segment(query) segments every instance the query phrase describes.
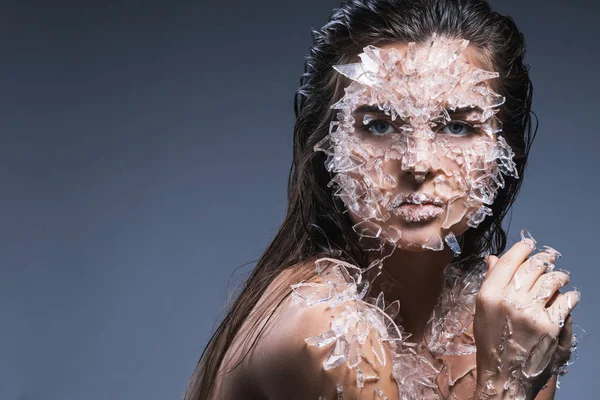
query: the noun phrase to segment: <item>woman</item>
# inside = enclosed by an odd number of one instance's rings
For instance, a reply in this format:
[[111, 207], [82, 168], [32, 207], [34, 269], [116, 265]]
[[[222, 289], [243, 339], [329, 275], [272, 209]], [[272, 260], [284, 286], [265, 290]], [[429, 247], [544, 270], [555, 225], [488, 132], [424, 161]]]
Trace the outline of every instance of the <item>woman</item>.
[[276, 237], [262, 256], [241, 293], [205, 349], [186, 394], [185, 399], [365, 399], [478, 398], [553, 399], [557, 375], [562, 373], [572, 345], [570, 312], [579, 300], [578, 292], [558, 292], [569, 280], [568, 273], [552, 270], [559, 253], [547, 246], [534, 254], [536, 243], [524, 229], [521, 240], [500, 257], [506, 246], [506, 235], [500, 225], [519, 189], [532, 139], [530, 117], [532, 86], [523, 59], [525, 42], [511, 19], [492, 12], [487, 2], [475, 0], [348, 0], [333, 12], [328, 23], [314, 34], [314, 42], [295, 101], [294, 158], [290, 175], [288, 213]]

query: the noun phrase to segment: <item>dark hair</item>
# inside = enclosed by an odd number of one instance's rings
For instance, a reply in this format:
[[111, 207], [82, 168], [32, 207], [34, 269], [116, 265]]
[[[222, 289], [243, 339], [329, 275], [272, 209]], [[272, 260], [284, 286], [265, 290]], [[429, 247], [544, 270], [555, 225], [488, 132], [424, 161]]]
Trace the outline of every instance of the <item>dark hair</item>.
[[[460, 261], [467, 267], [480, 259], [483, 252], [498, 254], [506, 248], [506, 234], [501, 225], [520, 188], [530, 146], [535, 136], [531, 124], [532, 85], [523, 59], [525, 51], [524, 38], [511, 18], [492, 11], [487, 1], [475, 0], [349, 0], [333, 10], [329, 20], [321, 29], [312, 31], [313, 41], [294, 101], [296, 119], [294, 128], [293, 159], [288, 182], [288, 206], [285, 218], [275, 237], [260, 258], [237, 298], [205, 348], [187, 389], [185, 400], [208, 399], [213, 388], [218, 369], [229, 346], [242, 325], [267, 288], [282, 271], [334, 250], [343, 252], [338, 257], [365, 267], [367, 256], [359, 244], [347, 213], [340, 212], [340, 205], [335, 203], [328, 182], [332, 179], [324, 165], [325, 153], [314, 151], [314, 146], [327, 134], [335, 113], [329, 106], [342, 97], [347, 81], [333, 69], [332, 65], [353, 62], [365, 46], [402, 42], [423, 42], [433, 35], [468, 39], [486, 59], [492, 69], [500, 74], [494, 85], [496, 90], [507, 99], [497, 115], [503, 123], [502, 134], [515, 153], [515, 160], [520, 179], [505, 177], [506, 185], [499, 192], [492, 207], [493, 216], [487, 218], [476, 228], [472, 228], [458, 238], [463, 252]], [[273, 296], [275, 303], [290, 292], [289, 284]], [[300, 271], [292, 277], [299, 278]]]

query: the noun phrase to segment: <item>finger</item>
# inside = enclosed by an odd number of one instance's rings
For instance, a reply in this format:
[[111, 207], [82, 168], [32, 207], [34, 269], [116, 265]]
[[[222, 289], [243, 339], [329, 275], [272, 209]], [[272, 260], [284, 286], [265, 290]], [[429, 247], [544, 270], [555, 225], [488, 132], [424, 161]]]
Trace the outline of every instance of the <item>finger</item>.
[[488, 271], [488, 273], [493, 269], [499, 258], [497, 256], [493, 255], [489, 255], [487, 259]]
[[560, 333], [559, 338], [559, 347], [565, 347], [569, 349], [571, 345], [572, 339], [573, 328], [572, 321], [572, 316], [570, 313], [565, 320], [564, 326]]
[[499, 258], [490, 274], [487, 276], [486, 281], [493, 282], [494, 286], [503, 288], [507, 286], [511, 281], [515, 272], [527, 257], [533, 250], [533, 247], [531, 239], [527, 239], [526, 241], [520, 241], [515, 244], [503, 255]]
[[570, 279], [568, 273], [561, 271], [555, 271], [553, 272], [547, 273], [540, 276], [529, 292], [533, 297], [535, 301], [539, 301], [546, 305], [549, 303], [553, 295], [562, 287], [569, 283]]
[[561, 330], [558, 339], [558, 345], [554, 356], [553, 369], [555, 370], [562, 365], [567, 362], [568, 362], [571, 357], [571, 347], [573, 339], [572, 332], [573, 332], [572, 321], [572, 317], [570, 314], [565, 320], [564, 326]]
[[564, 325], [559, 335], [559, 339], [558, 350], [556, 350], [567, 354], [564, 354], [567, 359], [570, 352], [571, 346], [573, 339], [573, 331], [572, 316], [570, 313], [565, 320]]
[[571, 292], [562, 293], [558, 294], [556, 299], [551, 306], [547, 308], [548, 314], [554, 322], [558, 324], [559, 327], [563, 327], [566, 319], [569, 315], [573, 309], [579, 302], [580, 296], [578, 291], [569, 291]]
[[513, 287], [516, 291], [520, 290], [529, 291], [538, 279], [546, 270], [548, 266], [552, 265], [556, 259], [556, 254], [549, 251], [544, 251], [531, 256], [528, 260], [523, 263], [515, 273], [509, 287]]
[[560, 291], [556, 291], [548, 300], [546, 303], [546, 307], [550, 307], [554, 302], [557, 298], [560, 293], [561, 293]]

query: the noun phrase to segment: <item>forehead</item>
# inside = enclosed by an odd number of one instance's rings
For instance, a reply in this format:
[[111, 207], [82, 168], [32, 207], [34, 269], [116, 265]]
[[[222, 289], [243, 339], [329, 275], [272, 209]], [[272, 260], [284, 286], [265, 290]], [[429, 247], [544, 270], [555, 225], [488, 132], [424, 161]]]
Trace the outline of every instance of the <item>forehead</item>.
[[[470, 42], [460, 54], [457, 60], [459, 62], [464, 62], [485, 71], [493, 72], [495, 69], [490, 57], [488, 56], [487, 52]], [[384, 51], [388, 51], [394, 49], [402, 54], [407, 55], [406, 51], [408, 47], [408, 43], [402, 42], [394, 42], [390, 43], [385, 43], [375, 46]], [[495, 91], [499, 90], [499, 79], [487, 79], [482, 82], [482, 84]], [[452, 41], [459, 40], [461, 39], [451, 39], [443, 37], [438, 37], [437, 43], [440, 44], [440, 38], [442, 42], [447, 40]], [[417, 43], [415, 47], [426, 47], [426, 44], [422, 43], [421, 44]]]
[[[480, 49], [475, 45], [473, 43], [469, 43], [466, 48], [462, 51], [461, 56], [466, 62], [475, 66], [481, 69], [489, 71], [493, 71], [493, 66], [491, 62], [483, 50]], [[378, 45], [376, 46], [383, 50], [388, 50], [395, 49], [400, 52], [404, 53], [408, 47], [408, 44], [404, 42], [395, 42]], [[417, 48], [422, 45], [417, 44]]]
[[489, 67], [490, 62], [483, 51], [466, 40], [433, 35], [431, 39], [420, 43], [389, 42], [366, 46], [358, 56], [359, 60], [355, 63], [333, 66], [336, 70], [352, 81], [345, 89], [346, 93], [343, 100], [333, 105], [332, 108], [356, 107], [358, 103], [369, 104], [380, 104], [387, 108], [391, 106], [406, 117], [418, 116], [421, 121], [426, 113], [439, 110], [439, 104], [446, 104], [450, 109], [479, 106], [487, 118], [495, 113], [491, 108], [501, 105], [505, 99], [493, 90], [499, 74]]

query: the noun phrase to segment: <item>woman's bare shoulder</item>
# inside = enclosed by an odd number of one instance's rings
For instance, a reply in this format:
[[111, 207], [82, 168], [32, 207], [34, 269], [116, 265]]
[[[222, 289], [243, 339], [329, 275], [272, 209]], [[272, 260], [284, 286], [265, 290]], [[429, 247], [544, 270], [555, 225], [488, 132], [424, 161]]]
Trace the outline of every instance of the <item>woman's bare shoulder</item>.
[[[248, 366], [262, 393], [269, 399], [338, 399], [341, 391], [344, 400], [357, 399], [377, 399], [376, 390], [390, 399], [397, 398], [396, 384], [392, 377], [393, 366], [389, 350], [383, 346], [372, 346], [380, 343], [376, 329], [364, 329], [360, 341], [355, 336], [360, 332], [350, 332], [346, 329], [345, 334], [341, 334], [337, 326], [356, 324], [360, 300], [353, 297], [351, 293], [338, 301], [325, 301], [326, 296], [331, 295], [331, 281], [323, 281], [323, 276], [315, 275], [310, 279], [292, 284], [293, 292], [285, 298], [269, 318], [249, 355]], [[303, 268], [315, 268], [314, 263]], [[371, 348], [378, 348], [375, 355]], [[357, 346], [358, 340], [365, 346]]]
[[256, 303], [232, 340], [224, 356], [219, 368], [214, 391], [215, 399], [256, 398], [264, 398], [262, 391], [255, 375], [256, 369], [250, 361], [256, 345], [262, 342], [258, 340], [267, 327], [267, 323], [272, 319], [277, 317], [278, 311], [281, 307], [282, 303], [291, 291], [290, 282], [309, 279], [311, 274], [307, 263], [301, 263], [282, 270], [274, 278]]

